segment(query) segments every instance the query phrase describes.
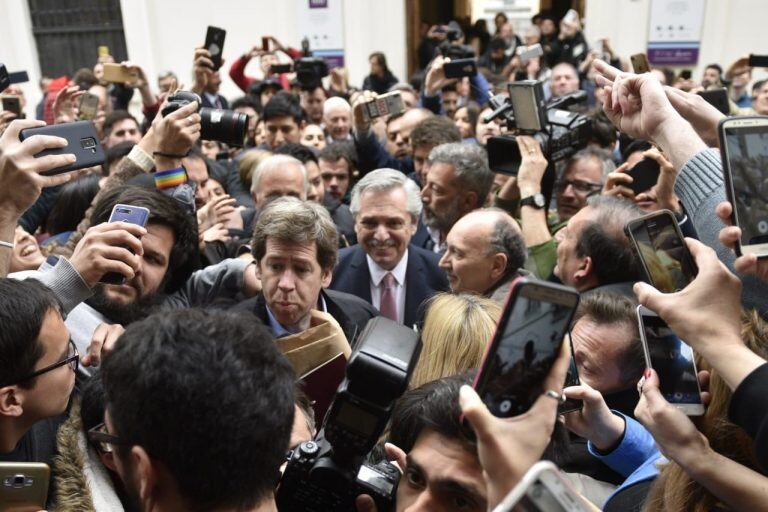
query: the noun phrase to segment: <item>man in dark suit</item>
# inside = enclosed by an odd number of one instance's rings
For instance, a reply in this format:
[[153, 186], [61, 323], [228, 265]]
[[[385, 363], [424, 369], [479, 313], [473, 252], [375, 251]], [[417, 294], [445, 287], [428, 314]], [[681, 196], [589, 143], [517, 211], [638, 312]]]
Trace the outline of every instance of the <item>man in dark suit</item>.
[[410, 244], [421, 210], [419, 186], [395, 169], [379, 169], [366, 175], [353, 189], [350, 208], [355, 219], [355, 229], [359, 245], [341, 250], [339, 254], [339, 262], [334, 272], [330, 287], [334, 290], [350, 293], [368, 302], [381, 311], [382, 315], [407, 326], [417, 323], [423, 315], [422, 304], [436, 292], [448, 290], [448, 282], [444, 272], [438, 268], [439, 255]]
[[261, 319], [272, 331], [277, 338], [303, 332], [310, 327], [312, 309], [328, 312], [338, 322], [351, 345], [370, 319], [379, 314], [369, 303], [351, 295], [323, 289], [329, 285], [338, 250], [338, 236], [336, 228], [327, 211], [319, 204], [290, 197], [282, 197], [267, 204], [261, 212], [255, 225], [252, 249], [256, 264], [257, 275], [261, 279], [262, 290], [258, 295], [235, 306], [234, 310], [249, 311]]

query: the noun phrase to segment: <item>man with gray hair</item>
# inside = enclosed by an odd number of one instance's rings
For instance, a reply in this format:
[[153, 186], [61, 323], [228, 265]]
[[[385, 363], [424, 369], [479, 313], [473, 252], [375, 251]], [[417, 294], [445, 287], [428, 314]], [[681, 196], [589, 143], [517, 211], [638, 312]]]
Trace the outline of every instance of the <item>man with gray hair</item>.
[[235, 306], [234, 310], [251, 312], [264, 322], [278, 338], [308, 330], [313, 309], [329, 313], [338, 322], [349, 342], [353, 342], [355, 334], [363, 329], [369, 319], [377, 315], [375, 309], [364, 301], [346, 293], [324, 289], [330, 284], [338, 250], [338, 232], [326, 209], [321, 205], [291, 197], [282, 197], [269, 202], [260, 212], [254, 228], [252, 252], [256, 262], [257, 275], [261, 280], [262, 290], [258, 295]]
[[616, 169], [609, 152], [600, 148], [588, 147], [574, 154], [567, 162], [561, 178], [555, 183], [557, 211], [559, 221], [563, 222], [567, 221], [586, 205], [588, 197], [600, 193], [606, 178], [609, 173]]
[[325, 130], [327, 134], [327, 143], [342, 141], [351, 140], [350, 132], [352, 124], [352, 107], [347, 101], [339, 97], [331, 97], [325, 101], [323, 108], [323, 121]]
[[369, 173], [356, 184], [352, 191], [350, 210], [354, 218], [358, 244], [340, 251], [338, 264], [330, 288], [355, 295], [368, 302], [381, 311], [382, 315], [407, 326], [411, 326], [420, 320], [423, 313], [421, 305], [436, 292], [449, 289], [445, 275], [438, 267], [439, 257], [432, 252], [409, 244], [415, 232], [422, 209], [419, 187], [413, 181], [395, 169], [379, 169]]
[[492, 297], [494, 292], [517, 277], [526, 260], [527, 252], [520, 228], [515, 220], [503, 210], [496, 208], [486, 208], [469, 213], [456, 222], [447, 237], [447, 249], [440, 261], [440, 267], [446, 271], [451, 288], [454, 293], [471, 293]]
[[286, 155], [274, 155], [267, 158], [259, 164], [252, 174], [251, 195], [255, 203], [255, 207], [259, 211], [270, 201], [279, 197], [290, 196], [306, 201], [309, 190], [309, 183], [306, 169], [299, 159]]
[[426, 227], [416, 237], [416, 244], [431, 250], [436, 253], [441, 253], [445, 250], [447, 234], [458, 220], [466, 214], [484, 206], [494, 180], [494, 175], [488, 167], [486, 152], [483, 148], [465, 143], [450, 143], [440, 145], [432, 149], [427, 159], [422, 192], [423, 211], [422, 220]]

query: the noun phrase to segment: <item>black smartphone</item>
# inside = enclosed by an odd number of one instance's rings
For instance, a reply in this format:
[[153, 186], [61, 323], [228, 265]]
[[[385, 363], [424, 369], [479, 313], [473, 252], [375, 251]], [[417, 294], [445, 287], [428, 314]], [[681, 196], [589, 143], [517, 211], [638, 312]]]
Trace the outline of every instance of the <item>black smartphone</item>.
[[542, 385], [558, 355], [566, 332], [570, 327], [574, 311], [578, 304], [579, 294], [574, 289], [552, 283], [521, 277], [513, 283], [502, 315], [494, 335], [488, 347], [474, 384], [479, 395], [492, 413], [499, 417], [511, 417], [525, 413], [543, 393]]
[[686, 287], [695, 277], [698, 271], [696, 264], [688, 249], [673, 213], [668, 210], [661, 210], [628, 222], [624, 229], [630, 239], [640, 260], [649, 282], [659, 290], [665, 293], [673, 293]]
[[38, 157], [60, 154], [72, 154], [76, 155], [76, 161], [69, 165], [42, 173], [48, 175], [58, 174], [80, 169], [102, 165], [106, 160], [104, 150], [96, 132], [94, 124], [90, 121], [79, 121], [70, 123], [43, 126], [38, 128], [28, 128], [21, 131], [18, 138], [22, 141], [34, 135], [50, 135], [64, 138], [69, 142], [64, 148], [46, 149], [34, 156]]
[[20, 71], [14, 72], [8, 74], [11, 84], [25, 83], [29, 82], [29, 76], [27, 71]]
[[684, 70], [682, 70], [680, 74], [680, 77], [685, 80], [690, 80], [692, 77], [692, 71], [688, 69]]
[[262, 36], [262, 50], [265, 51], [269, 51], [270, 41], [269, 37], [264, 36], [263, 38]]
[[474, 76], [477, 72], [477, 64], [474, 58], [467, 58], [465, 59], [458, 59], [450, 61], [443, 66], [446, 78], [460, 78], [470, 76]]
[[274, 64], [270, 66], [270, 72], [276, 74], [289, 73], [293, 71], [293, 66], [289, 63], [284, 63], [282, 64]]
[[718, 89], [702, 91], [698, 92], [699, 95], [725, 115], [730, 115], [730, 105], [726, 87]]
[[212, 26], [208, 26], [204, 47], [209, 51], [214, 70], [218, 70], [222, 65], [222, 55], [226, 34], [226, 30]]
[[[580, 379], [578, 373], [578, 369], [576, 364], [572, 341], [570, 341], [571, 345], [571, 359], [568, 371], [565, 380], [564, 387], [576, 386], [580, 386]], [[566, 414], [570, 412], [578, 411], [583, 408], [583, 401], [580, 399], [566, 398], [565, 402], [558, 405], [558, 414]]]
[[78, 106], [78, 117], [82, 120], [91, 120], [95, 118], [98, 112], [99, 101], [99, 97], [93, 94], [87, 92], [81, 96]]
[[642, 306], [637, 306], [637, 314], [640, 334], [647, 366], [654, 369], [659, 376], [661, 392], [666, 400], [687, 414], [696, 416], [704, 414], [704, 410], [694, 358], [693, 350], [674, 333], [662, 318], [652, 311]]
[[759, 67], [768, 68], [768, 55], [758, 55], [750, 54], [748, 61], [748, 65], [751, 67]]
[[727, 196], [733, 207], [732, 223], [740, 227], [742, 235], [736, 246], [736, 253], [740, 256], [744, 254], [754, 254], [760, 258], [768, 257], [768, 190], [766, 186], [768, 154], [768, 116], [749, 116], [726, 118], [721, 120], [718, 127]]
[[[148, 220], [150, 212], [147, 208], [122, 204], [116, 204], [113, 208], [108, 222], [125, 222], [145, 227]], [[126, 279], [122, 274], [115, 272], [110, 272], [102, 276], [101, 282], [107, 284], [124, 284]]]
[[4, 95], [0, 97], [0, 110], [7, 111], [11, 112], [15, 114], [17, 118], [21, 118], [21, 106], [20, 97], [13, 95]]
[[0, 93], [6, 89], [11, 85], [10, 77], [4, 64], [0, 63]]
[[660, 174], [660, 164], [654, 159], [645, 157], [637, 163], [625, 172], [634, 179], [628, 186], [636, 195], [646, 191], [653, 187], [657, 182]]

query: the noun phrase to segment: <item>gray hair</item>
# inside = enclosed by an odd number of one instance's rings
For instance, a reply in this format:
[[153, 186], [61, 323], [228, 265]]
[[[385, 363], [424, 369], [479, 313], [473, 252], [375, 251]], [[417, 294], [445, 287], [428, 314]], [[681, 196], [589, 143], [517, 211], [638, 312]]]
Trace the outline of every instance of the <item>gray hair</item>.
[[428, 157], [427, 164], [442, 163], [453, 166], [456, 180], [466, 189], [477, 194], [479, 206], [484, 204], [493, 184], [494, 176], [488, 165], [487, 154], [485, 150], [478, 145], [456, 142], [443, 144], [433, 148]]
[[616, 166], [611, 157], [611, 153], [604, 149], [591, 146], [587, 146], [587, 147], [577, 152], [568, 160], [564, 171], [567, 171], [575, 162], [583, 160], [594, 159], [599, 162], [601, 170], [601, 182], [604, 183], [608, 175], [616, 169]]
[[347, 112], [351, 115], [352, 111], [352, 107], [347, 101], [340, 97], [336, 96], [333, 96], [325, 100], [323, 107], [323, 115], [327, 115], [333, 109], [338, 107], [342, 107]]
[[421, 200], [420, 189], [414, 181], [405, 176], [402, 172], [388, 168], [381, 168], [373, 171], [365, 175], [354, 187], [351, 193], [350, 210], [354, 218], [357, 216], [360, 210], [360, 198], [363, 193], [368, 190], [379, 192], [387, 191], [401, 186], [405, 190], [406, 196], [407, 209], [416, 223], [421, 213], [423, 204]]
[[489, 254], [504, 253], [507, 258], [506, 266], [503, 277], [501, 281], [505, 280], [519, 269], [523, 267], [528, 255], [527, 247], [516, 221], [506, 212], [500, 208], [492, 207], [479, 210], [478, 213], [488, 212], [497, 214], [497, 219], [491, 232], [488, 247]]
[[303, 179], [303, 186], [305, 194], [309, 193], [310, 186], [308, 178], [308, 173], [305, 167], [300, 160], [288, 155], [273, 155], [266, 158], [257, 165], [251, 176], [251, 193], [256, 194], [259, 189], [261, 179], [264, 173], [276, 169], [283, 168], [290, 165], [298, 167], [302, 173]]
[[267, 239], [272, 238], [285, 243], [300, 244], [315, 243], [317, 248], [317, 261], [323, 270], [332, 269], [336, 264], [338, 249], [338, 231], [327, 210], [321, 205], [308, 201], [302, 201], [294, 197], [280, 197], [267, 204], [259, 214], [255, 224], [252, 245], [252, 253], [256, 261], [260, 262], [266, 253]]

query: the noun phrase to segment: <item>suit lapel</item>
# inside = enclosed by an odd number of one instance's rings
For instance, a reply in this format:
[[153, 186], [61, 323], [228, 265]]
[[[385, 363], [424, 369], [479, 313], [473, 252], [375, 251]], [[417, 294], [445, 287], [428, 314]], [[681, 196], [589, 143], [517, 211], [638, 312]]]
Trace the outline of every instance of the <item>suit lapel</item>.
[[418, 320], [418, 309], [425, 295], [423, 283], [424, 275], [424, 270], [421, 259], [411, 246], [408, 252], [408, 259], [405, 280], [406, 284], [405, 299], [404, 325], [411, 328]]
[[372, 304], [370, 281], [371, 279], [365, 252], [361, 246], [357, 245], [354, 249], [353, 257], [351, 259], [349, 277], [351, 279], [350, 286], [350, 293]]

